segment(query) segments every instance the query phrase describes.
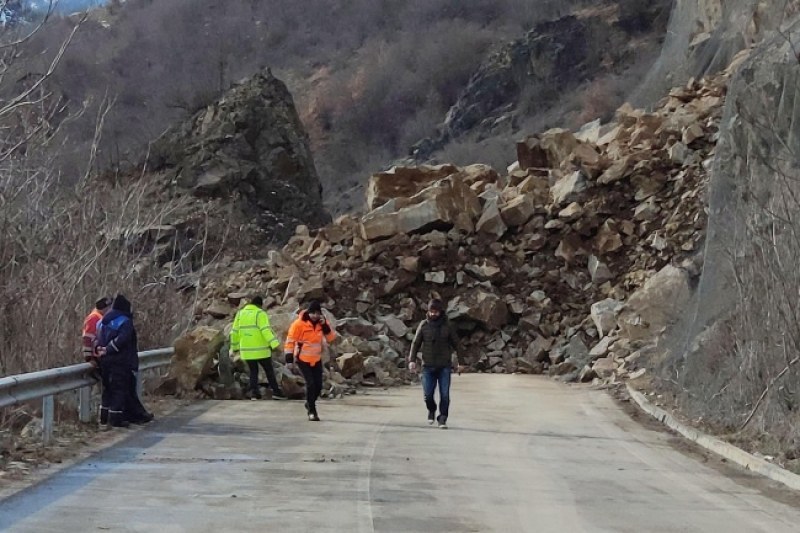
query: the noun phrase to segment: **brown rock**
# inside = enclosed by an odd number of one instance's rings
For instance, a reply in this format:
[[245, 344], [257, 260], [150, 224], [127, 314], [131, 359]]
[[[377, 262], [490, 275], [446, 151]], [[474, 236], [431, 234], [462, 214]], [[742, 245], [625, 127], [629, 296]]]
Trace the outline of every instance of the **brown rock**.
[[483, 212], [475, 227], [476, 231], [499, 238], [507, 231], [507, 227], [503, 220], [496, 200], [486, 202]]
[[364, 360], [362, 355], [358, 353], [349, 353], [341, 355], [337, 358], [337, 362], [341, 375], [347, 379], [349, 379], [353, 377], [364, 370]]
[[453, 165], [441, 165], [435, 166], [423, 165], [416, 167], [394, 167], [388, 171], [375, 174], [370, 177], [367, 187], [367, 208], [371, 211], [384, 204], [394, 198], [410, 198], [433, 183], [457, 172], [458, 168]]
[[468, 232], [474, 231], [474, 222], [482, 211], [477, 195], [462, 180], [441, 180], [409, 199], [394, 199], [365, 215], [361, 221], [361, 233], [363, 238], [368, 241], [380, 239], [403, 233], [425, 232], [438, 227], [453, 227]]
[[175, 352], [172, 357], [169, 376], [176, 379], [177, 391], [181, 393], [188, 393], [194, 391], [200, 383], [201, 379], [212, 372], [214, 359], [218, 354], [223, 345], [225, 339], [221, 330], [205, 326], [201, 326], [187, 333], [178, 339], [175, 344]]
[[608, 266], [596, 257], [592, 255], [589, 257], [588, 266], [590, 275], [593, 283], [599, 285], [615, 278]]
[[550, 191], [554, 204], [558, 206], [580, 200], [580, 194], [586, 190], [588, 185], [585, 177], [581, 171], [575, 171], [561, 178], [552, 186]]
[[507, 304], [495, 294], [478, 289], [470, 292], [463, 296], [459, 296], [449, 302], [447, 314], [451, 320], [468, 319], [473, 320], [482, 324], [491, 330], [498, 330], [508, 323], [509, 315]]
[[624, 157], [616, 161], [598, 178], [597, 182], [600, 184], [609, 184], [623, 179], [629, 175], [632, 166], [630, 157]]
[[628, 300], [624, 309], [620, 314], [617, 321], [623, 336], [630, 340], [652, 339], [658, 336], [672, 323], [679, 318], [690, 296], [689, 276], [685, 270], [672, 265], [668, 265], [647, 280], [643, 287], [634, 293]]
[[531, 136], [517, 143], [517, 156], [520, 169], [525, 170], [531, 168], [546, 168], [550, 166], [550, 161], [547, 153], [543, 147], [538, 136]]
[[562, 259], [569, 264], [574, 262], [575, 258], [579, 255], [585, 255], [586, 252], [583, 248], [582, 242], [579, 236], [573, 233], [568, 235], [562, 239], [558, 247], [555, 252], [555, 256]]
[[222, 302], [213, 302], [210, 306], [206, 308], [205, 313], [213, 317], [213, 318], [222, 319], [226, 318], [230, 316], [234, 313], [234, 309], [226, 303]]
[[502, 219], [508, 227], [515, 227], [524, 225], [535, 213], [535, 206], [532, 196], [521, 194], [507, 202], [500, 210], [500, 214]]
[[613, 376], [616, 365], [611, 357], [604, 357], [606, 358], [601, 358], [595, 361], [592, 366], [592, 369], [596, 374], [598, 378], [605, 379]]

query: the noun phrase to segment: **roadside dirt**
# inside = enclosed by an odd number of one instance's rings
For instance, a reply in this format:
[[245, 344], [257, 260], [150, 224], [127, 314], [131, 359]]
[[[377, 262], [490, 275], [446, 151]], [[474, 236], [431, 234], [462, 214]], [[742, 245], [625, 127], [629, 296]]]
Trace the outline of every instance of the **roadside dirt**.
[[[631, 399], [623, 384], [606, 388], [609, 394], [632, 421], [649, 430], [669, 435], [667, 442], [674, 449], [715, 470], [743, 486], [758, 491], [765, 496], [785, 504], [800, 508], [800, 492], [794, 491], [776, 482], [746, 470], [713, 453], [685, 438], [640, 409]], [[658, 406], [668, 411], [683, 423], [711, 435], [715, 434], [703, 425], [694, 424], [664, 402], [663, 397], [658, 399]], [[644, 393], [648, 392], [643, 383], [637, 383], [636, 389]], [[741, 447], [737, 442], [715, 435], [719, 438]], [[743, 448], [750, 453], [754, 451]]]
[[[13, 445], [0, 451], [0, 500], [16, 492], [34, 484], [58, 471], [71, 465], [96, 452], [123, 440], [133, 432], [137, 431], [139, 426], [132, 426], [127, 429], [120, 429], [101, 431], [96, 423], [83, 424], [76, 421], [58, 422], [54, 429], [53, 442], [48, 446], [43, 446], [39, 433], [25, 437], [18, 435], [13, 435]], [[148, 397], [145, 401], [147, 408], [153, 412], [157, 418], [167, 416], [190, 401], [163, 397]]]

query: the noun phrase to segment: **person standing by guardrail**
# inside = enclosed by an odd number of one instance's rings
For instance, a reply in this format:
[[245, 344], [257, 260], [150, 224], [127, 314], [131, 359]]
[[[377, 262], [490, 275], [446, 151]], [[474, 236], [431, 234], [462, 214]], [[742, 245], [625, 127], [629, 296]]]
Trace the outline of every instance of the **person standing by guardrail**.
[[249, 392], [251, 400], [261, 399], [258, 380], [259, 372], [259, 364], [264, 370], [274, 399], [285, 398], [277, 382], [271, 356], [273, 351], [280, 346], [280, 342], [275, 336], [270, 324], [269, 316], [262, 308], [264, 299], [260, 296], [254, 296], [247, 305], [236, 313], [230, 335], [230, 349], [231, 355], [239, 353], [242, 360], [247, 363], [249, 371]]
[[104, 425], [108, 423], [108, 388], [102, 373], [96, 351], [97, 341], [97, 329], [102, 319], [111, 308], [113, 302], [111, 298], [107, 297], [102, 297], [95, 303], [95, 307], [84, 320], [82, 332], [82, 350], [85, 361], [90, 363], [100, 372], [100, 376], [102, 391], [101, 396], [100, 419], [100, 424]]
[[323, 365], [322, 361], [323, 339], [330, 343], [335, 340], [336, 334], [325, 318], [322, 312], [321, 304], [315, 300], [310, 303], [305, 311], [301, 312], [299, 316], [290, 327], [284, 347], [286, 361], [289, 365], [295, 361], [303, 375], [306, 386], [306, 407], [309, 421], [320, 421], [316, 407], [316, 401], [320, 396], [323, 385]]
[[132, 305], [123, 294], [118, 294], [113, 301], [112, 310], [104, 316], [99, 326], [98, 337], [100, 361], [109, 387], [109, 422], [112, 427], [127, 427], [130, 422], [139, 424], [151, 421], [154, 416], [143, 407], [136, 391], [136, 374], [138, 370], [138, 345], [137, 336], [133, 321]]

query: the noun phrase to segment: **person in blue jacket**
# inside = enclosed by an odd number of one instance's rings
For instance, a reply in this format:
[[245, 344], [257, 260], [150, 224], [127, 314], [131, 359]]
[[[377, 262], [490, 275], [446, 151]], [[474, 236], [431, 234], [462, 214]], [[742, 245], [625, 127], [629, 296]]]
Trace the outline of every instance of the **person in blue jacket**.
[[136, 388], [138, 365], [138, 344], [136, 330], [133, 322], [132, 305], [123, 294], [118, 294], [113, 302], [111, 311], [106, 314], [100, 324], [98, 335], [100, 362], [109, 390], [108, 398], [109, 422], [112, 427], [126, 427], [131, 423], [142, 424], [153, 420], [153, 415], [146, 410], [139, 399]]

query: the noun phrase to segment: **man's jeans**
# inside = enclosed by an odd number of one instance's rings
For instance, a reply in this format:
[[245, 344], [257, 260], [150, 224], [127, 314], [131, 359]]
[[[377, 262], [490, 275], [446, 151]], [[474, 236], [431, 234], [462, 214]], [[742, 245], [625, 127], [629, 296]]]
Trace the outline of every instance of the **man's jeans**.
[[434, 394], [438, 382], [440, 399], [440, 416], [447, 420], [450, 401], [450, 386], [452, 369], [450, 367], [440, 368], [423, 367], [422, 374], [422, 382], [425, 402], [429, 412], [434, 413], [436, 412], [437, 405], [434, 399]]

